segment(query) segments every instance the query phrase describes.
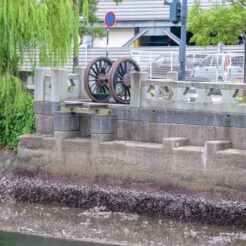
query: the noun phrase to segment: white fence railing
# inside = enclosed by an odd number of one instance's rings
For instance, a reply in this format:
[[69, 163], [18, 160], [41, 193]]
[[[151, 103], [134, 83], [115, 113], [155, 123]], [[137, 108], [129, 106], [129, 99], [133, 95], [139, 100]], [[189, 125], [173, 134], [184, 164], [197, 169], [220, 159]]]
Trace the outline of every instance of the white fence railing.
[[74, 74], [68, 73], [68, 69], [56, 68], [44, 68], [40, 67], [36, 69], [35, 78], [35, 101], [52, 102], [61, 102], [68, 99], [72, 99], [85, 98], [87, 97], [83, 89], [83, 68], [76, 68]]
[[[195, 110], [202, 111], [225, 112], [235, 112], [246, 113], [246, 104], [238, 103], [238, 97], [242, 92], [246, 90], [246, 84], [240, 83], [214, 82], [203, 82], [181, 81], [177, 81], [170, 79], [148, 79], [148, 73], [133, 73], [131, 77], [131, 100], [130, 105], [133, 107], [141, 107], [168, 108], [182, 110]], [[154, 96], [150, 93], [151, 89], [157, 87], [160, 92]]]

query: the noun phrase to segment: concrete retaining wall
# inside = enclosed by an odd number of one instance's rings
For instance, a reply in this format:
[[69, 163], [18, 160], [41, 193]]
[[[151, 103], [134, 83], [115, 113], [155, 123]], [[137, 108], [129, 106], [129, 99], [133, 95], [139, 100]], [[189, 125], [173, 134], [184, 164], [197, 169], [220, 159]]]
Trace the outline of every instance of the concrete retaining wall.
[[[18, 152], [19, 161], [25, 169], [46, 171], [58, 175], [77, 175], [90, 177], [103, 176], [109, 176], [122, 179], [130, 179], [136, 181], [150, 181], [166, 185], [171, 185], [208, 190], [212, 188], [223, 190], [236, 190], [244, 192], [246, 185], [246, 142], [245, 138], [246, 132], [246, 115], [237, 113], [222, 113], [155, 109], [151, 108], [134, 108], [129, 106], [115, 105], [107, 105], [108, 114], [90, 113], [82, 110], [80, 113], [62, 109], [63, 104], [48, 102], [36, 102], [36, 114], [37, 134], [21, 137]], [[90, 103], [82, 103], [84, 107], [90, 108]]]

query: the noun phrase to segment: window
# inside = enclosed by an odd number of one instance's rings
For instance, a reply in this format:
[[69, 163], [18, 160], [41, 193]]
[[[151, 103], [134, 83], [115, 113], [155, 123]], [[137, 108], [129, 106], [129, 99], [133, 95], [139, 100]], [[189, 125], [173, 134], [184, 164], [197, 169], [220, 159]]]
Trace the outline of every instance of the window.
[[200, 66], [206, 67], [207, 66], [211, 66], [211, 61], [212, 63], [213, 56], [209, 56], [203, 60], [200, 64]]
[[239, 66], [243, 67], [243, 56], [233, 56], [235, 57], [231, 57], [231, 66]]

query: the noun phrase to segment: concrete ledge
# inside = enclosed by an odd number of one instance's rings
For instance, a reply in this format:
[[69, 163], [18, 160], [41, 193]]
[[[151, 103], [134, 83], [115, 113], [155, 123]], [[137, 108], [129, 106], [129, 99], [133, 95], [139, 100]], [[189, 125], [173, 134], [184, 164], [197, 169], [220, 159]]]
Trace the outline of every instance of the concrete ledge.
[[55, 112], [60, 111], [60, 103], [58, 102], [40, 102], [36, 101], [35, 104], [35, 113], [38, 114], [47, 115], [51, 115], [53, 116]]
[[60, 141], [66, 139], [79, 137], [79, 131], [55, 131], [54, 134], [55, 141], [56, 140]]

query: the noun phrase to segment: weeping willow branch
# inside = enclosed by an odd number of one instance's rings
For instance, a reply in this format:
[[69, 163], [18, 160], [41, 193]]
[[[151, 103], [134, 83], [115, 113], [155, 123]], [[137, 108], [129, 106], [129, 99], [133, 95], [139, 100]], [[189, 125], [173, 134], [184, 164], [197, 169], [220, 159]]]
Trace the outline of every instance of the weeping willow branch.
[[[3, 73], [7, 71], [11, 74], [15, 74], [18, 70], [18, 64], [22, 64], [24, 57], [24, 52], [26, 51], [31, 54], [33, 50], [37, 49], [39, 56], [39, 61], [40, 65], [47, 65], [58, 66], [63, 65], [71, 54], [71, 49], [72, 41], [78, 39], [78, 32], [79, 20], [78, 11], [74, 12], [73, 4], [73, 0], [58, 0], [54, 1], [50, 0], [43, 0], [39, 1], [33, 0], [0, 0], [0, 34], [1, 38], [0, 49], [0, 73]], [[79, 50], [75, 47], [77, 52]]]
[[19, 135], [30, 133], [35, 130], [34, 117], [34, 108], [33, 97], [27, 92], [18, 78], [19, 72], [19, 68], [23, 62], [25, 53], [28, 55], [33, 66], [36, 64], [36, 56], [32, 55], [37, 52], [37, 57], [41, 66], [62, 66], [70, 56], [72, 52], [72, 46], [77, 53], [78, 51], [78, 43], [79, 11], [74, 12], [73, 4], [73, 0], [0, 0], [0, 35], [1, 39], [0, 44], [0, 145], [7, 145], [13, 148], [17, 148]]

